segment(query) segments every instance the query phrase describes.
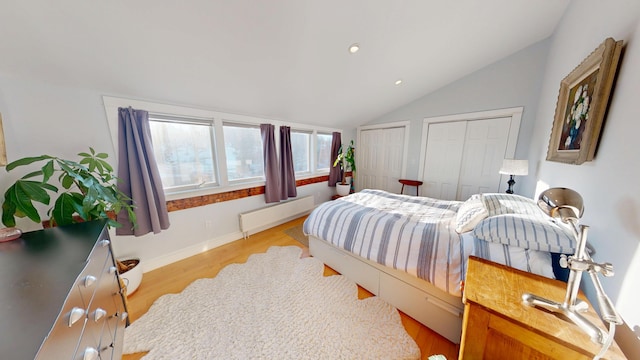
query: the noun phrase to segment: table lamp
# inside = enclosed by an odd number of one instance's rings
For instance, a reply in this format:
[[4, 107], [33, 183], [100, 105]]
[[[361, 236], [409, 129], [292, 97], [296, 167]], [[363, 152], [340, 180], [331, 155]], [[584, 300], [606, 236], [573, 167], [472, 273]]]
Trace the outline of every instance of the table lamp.
[[508, 175], [511, 177], [508, 181], [508, 188], [505, 193], [513, 194], [513, 186], [515, 183], [514, 176], [521, 175], [528, 175], [528, 160], [504, 159], [502, 166], [499, 171], [500, 174]]

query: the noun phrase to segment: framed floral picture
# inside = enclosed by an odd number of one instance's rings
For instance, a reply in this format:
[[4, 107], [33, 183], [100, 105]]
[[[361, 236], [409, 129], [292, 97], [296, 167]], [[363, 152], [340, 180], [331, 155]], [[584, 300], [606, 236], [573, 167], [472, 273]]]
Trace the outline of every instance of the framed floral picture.
[[612, 88], [616, 73], [622, 47], [622, 41], [617, 41], [608, 37], [604, 42], [567, 76], [561, 82], [550, 141], [546, 160], [577, 164], [581, 164], [594, 158]]

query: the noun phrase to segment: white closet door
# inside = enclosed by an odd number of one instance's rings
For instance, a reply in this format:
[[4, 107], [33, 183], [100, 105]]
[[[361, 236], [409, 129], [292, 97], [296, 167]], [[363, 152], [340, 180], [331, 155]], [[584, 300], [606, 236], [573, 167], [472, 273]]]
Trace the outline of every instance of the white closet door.
[[402, 177], [402, 173], [404, 161], [405, 141], [405, 127], [394, 127], [387, 128], [364, 130], [359, 131], [359, 142], [357, 148], [356, 157], [358, 160], [358, 164], [355, 182], [356, 188], [359, 190], [367, 188], [374, 189], [380, 189], [392, 192], [399, 192], [400, 186], [398, 180]]
[[381, 162], [381, 157], [383, 153], [382, 142], [382, 132], [378, 130], [364, 130], [360, 132], [359, 142], [356, 151], [357, 167], [355, 183], [357, 189], [376, 188], [378, 172], [378, 163]]
[[448, 200], [453, 200], [457, 198], [459, 176], [463, 155], [467, 123], [466, 121], [456, 121], [454, 122], [449, 122], [429, 124], [423, 175], [423, 184], [421, 188], [422, 192], [422, 196]]
[[467, 200], [472, 194], [486, 192], [498, 192], [501, 176], [498, 172], [504, 158], [509, 134], [511, 117], [469, 121], [467, 125], [462, 162], [457, 190], [457, 200]]

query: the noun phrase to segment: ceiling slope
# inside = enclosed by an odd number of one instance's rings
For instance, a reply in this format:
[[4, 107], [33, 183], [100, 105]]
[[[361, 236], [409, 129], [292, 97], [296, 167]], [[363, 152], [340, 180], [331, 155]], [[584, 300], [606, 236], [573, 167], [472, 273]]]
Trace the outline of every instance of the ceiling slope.
[[[459, 0], [455, 1], [345, 0], [258, 0], [210, 1], [122, 0], [97, 1], [75, 0], [3, 1], [0, 13], [0, 51], [0, 75], [30, 78], [64, 86], [94, 89], [102, 93], [260, 116], [302, 123], [342, 128], [353, 127], [393, 110], [489, 64], [550, 36], [570, 0]], [[358, 42], [362, 50], [350, 55], [348, 46]], [[400, 86], [393, 85], [398, 78], [404, 80]]]

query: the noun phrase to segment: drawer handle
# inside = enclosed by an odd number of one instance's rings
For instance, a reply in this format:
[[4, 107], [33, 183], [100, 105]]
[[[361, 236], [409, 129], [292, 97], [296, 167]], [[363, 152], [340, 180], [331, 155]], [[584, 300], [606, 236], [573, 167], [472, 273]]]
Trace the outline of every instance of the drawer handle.
[[108, 246], [110, 243], [111, 242], [107, 239], [106, 239], [99, 241], [99, 246], [104, 247]]
[[121, 321], [125, 321], [127, 319], [128, 315], [128, 313], [127, 312], [123, 312], [116, 315], [120, 318]]
[[462, 317], [463, 314], [458, 308], [434, 297], [425, 297], [425, 300], [430, 303], [448, 312], [457, 317]]
[[97, 278], [96, 277], [92, 275], [89, 275], [85, 277], [84, 282], [84, 286], [87, 287], [91, 287], [97, 280]]
[[101, 308], [97, 308], [94, 312], [94, 321], [97, 322], [102, 318], [107, 315], [107, 311]]
[[84, 352], [83, 356], [83, 360], [93, 360], [98, 359], [99, 353], [100, 352], [96, 349], [92, 347], [87, 347]]
[[86, 312], [84, 309], [77, 307], [73, 307], [71, 311], [70, 310], [68, 326], [70, 327], [85, 316]]

